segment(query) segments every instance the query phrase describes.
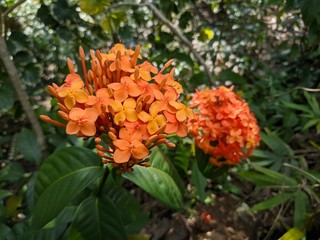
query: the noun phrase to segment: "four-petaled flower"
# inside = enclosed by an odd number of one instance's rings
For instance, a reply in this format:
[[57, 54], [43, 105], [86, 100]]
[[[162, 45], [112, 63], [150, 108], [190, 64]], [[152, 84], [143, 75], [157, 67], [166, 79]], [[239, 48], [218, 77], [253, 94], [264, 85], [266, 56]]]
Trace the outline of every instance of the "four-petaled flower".
[[98, 116], [98, 112], [94, 109], [92, 108], [80, 109], [82, 108], [74, 108], [69, 112], [69, 117], [70, 121], [68, 123], [66, 127], [66, 132], [69, 134], [76, 134], [81, 133], [85, 136], [94, 136], [96, 133], [96, 129], [95, 122]]

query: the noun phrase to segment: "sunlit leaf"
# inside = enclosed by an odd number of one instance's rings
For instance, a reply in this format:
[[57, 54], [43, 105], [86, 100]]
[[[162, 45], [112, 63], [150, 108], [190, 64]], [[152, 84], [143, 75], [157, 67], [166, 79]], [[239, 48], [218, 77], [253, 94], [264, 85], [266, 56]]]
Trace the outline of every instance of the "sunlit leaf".
[[301, 240], [304, 235], [299, 229], [295, 228], [292, 228], [288, 230], [284, 235], [279, 238], [279, 240]]
[[156, 168], [150, 167], [135, 166], [133, 172], [123, 174], [123, 176], [131, 181], [140, 187], [152, 196], [162, 202], [169, 207], [176, 209], [182, 208], [183, 202], [181, 193], [174, 181], [167, 173], [160, 170]]
[[152, 167], [156, 168], [165, 172], [172, 177], [175, 182], [179, 188], [182, 193], [186, 191], [185, 190], [184, 184], [175, 167], [168, 157], [158, 148], [156, 146], [155, 149], [154, 147], [150, 156], [150, 162]]

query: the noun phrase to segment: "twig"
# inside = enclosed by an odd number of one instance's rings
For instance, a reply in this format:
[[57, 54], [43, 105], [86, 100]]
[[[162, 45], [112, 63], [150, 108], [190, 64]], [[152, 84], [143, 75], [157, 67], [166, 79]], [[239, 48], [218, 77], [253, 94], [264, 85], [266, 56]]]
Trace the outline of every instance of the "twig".
[[196, 59], [203, 67], [205, 71], [207, 74], [208, 79], [211, 85], [215, 86], [216, 85], [211, 73], [203, 58], [200, 56], [194, 48], [192, 44], [177, 28], [151, 3], [147, 1], [143, 1], [142, 3], [122, 3], [114, 4], [109, 7], [109, 9], [124, 6], [142, 7], [144, 6], [149, 8], [157, 18], [171, 30], [179, 39], [183, 44], [185, 44]]
[[5, 19], [10, 12], [11, 12], [20, 5], [26, 1], [27, 0], [21, 0], [19, 1], [14, 4], [9, 8], [2, 14], [3, 19]]
[[1, 35], [0, 38], [0, 59], [2, 60], [4, 67], [6, 70], [13, 85], [17, 94], [19, 100], [26, 114], [37, 137], [37, 140], [41, 149], [44, 154], [45, 156], [46, 154], [46, 149], [47, 149], [44, 135], [38, 119], [37, 118], [31, 105], [29, 101], [29, 98], [21, 83], [17, 70], [12, 60], [6, 44], [4, 39]]

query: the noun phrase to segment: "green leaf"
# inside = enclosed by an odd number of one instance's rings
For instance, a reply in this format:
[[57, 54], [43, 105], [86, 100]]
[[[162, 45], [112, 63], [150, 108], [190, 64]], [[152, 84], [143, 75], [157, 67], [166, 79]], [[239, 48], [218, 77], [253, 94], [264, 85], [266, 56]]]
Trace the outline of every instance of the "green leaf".
[[173, 164], [165, 154], [157, 147], [155, 147], [150, 155], [150, 160], [151, 166], [160, 170], [161, 170], [171, 176], [179, 188], [179, 189], [183, 194], [185, 191], [185, 189], [184, 184], [174, 165]]
[[122, 187], [112, 186], [114, 187], [108, 187], [106, 193], [112, 201], [116, 208], [124, 225], [127, 234], [135, 234], [139, 232], [145, 225], [147, 223], [148, 217], [147, 213], [143, 212], [137, 199], [133, 197], [133, 195]]
[[[7, 81], [6, 81], [0, 84], [0, 112], [5, 112], [9, 110], [9, 109], [13, 107], [15, 100], [15, 96], [16, 98], [15, 92], [11, 84]], [[7, 78], [6, 76], [0, 75], [0, 77], [6, 80]]]
[[7, 239], [8, 235], [12, 232], [11, 228], [10, 228], [6, 225], [2, 223], [0, 223], [0, 239]]
[[73, 221], [77, 208], [76, 206], [66, 206], [59, 214], [59, 215], [47, 224], [46, 223], [45, 229], [54, 228], [60, 225], [68, 224], [69, 223]]
[[269, 199], [263, 201], [259, 203], [254, 205], [251, 209], [253, 211], [260, 211], [264, 210], [271, 209], [279, 205], [284, 202], [285, 202], [292, 197], [293, 197], [293, 194], [289, 193], [282, 193], [284, 194], [279, 194]]
[[148, 168], [140, 166], [135, 166], [133, 172], [123, 174], [123, 176], [134, 183], [140, 187], [152, 196], [162, 202], [169, 207], [174, 209], [178, 209], [182, 208], [183, 202], [182, 195], [179, 189], [172, 178], [166, 173], [156, 168], [152, 167], [148, 167]]
[[243, 172], [239, 172], [238, 175], [239, 176], [243, 179], [252, 183], [258, 186], [275, 186], [279, 185], [279, 183], [277, 179], [269, 178], [264, 175], [265, 174], [258, 173], [254, 171], [241, 171]]
[[266, 177], [267, 178], [272, 179], [279, 183], [276, 185], [283, 185], [296, 186], [297, 184], [296, 180], [285, 175], [281, 173], [274, 171], [273, 170], [261, 167], [253, 163], [251, 165], [254, 169], [255, 170], [265, 175]]
[[200, 201], [204, 201], [206, 196], [205, 188], [206, 188], [207, 183], [207, 179], [203, 176], [198, 167], [198, 165], [196, 161], [194, 161], [192, 165], [192, 173], [191, 180], [196, 190], [196, 192], [199, 197]]
[[103, 195], [99, 197], [92, 196], [84, 200], [79, 207], [77, 211], [75, 219], [72, 225], [72, 231], [79, 232], [83, 239], [93, 239], [98, 240], [111, 239], [115, 239], [119, 240], [123, 239], [127, 239], [126, 233], [120, 217], [117, 210], [115, 206], [108, 196]]
[[27, 85], [34, 86], [39, 82], [41, 81], [41, 76], [43, 73], [43, 69], [41, 65], [39, 64], [28, 64], [28, 65], [23, 67], [22, 72], [22, 78], [25, 84]]
[[79, 5], [82, 11], [88, 14], [90, 14], [94, 15], [99, 13], [103, 11], [105, 7], [105, 6], [109, 5], [110, 1], [111, 0], [79, 0]]
[[31, 162], [39, 164], [41, 160], [42, 156], [42, 155], [39, 144], [38, 144], [36, 135], [30, 130], [26, 128], [23, 128], [19, 134], [17, 136], [17, 141], [16, 146], [18, 151], [23, 155], [25, 159]]
[[304, 131], [308, 129], [313, 126], [318, 125], [316, 124], [320, 123], [320, 118], [318, 119], [312, 119], [310, 120], [303, 126], [302, 131]]
[[230, 69], [228, 69], [226, 70], [222, 72], [221, 72], [219, 77], [224, 81], [228, 80], [235, 84], [242, 85], [246, 84], [246, 80], [240, 75], [234, 72]]
[[1, 169], [0, 174], [0, 182], [4, 182], [6, 181], [10, 182], [14, 182], [18, 181], [23, 177], [24, 171], [23, 167], [19, 164], [15, 162], [9, 162], [5, 167]]
[[287, 107], [292, 109], [301, 111], [307, 113], [312, 114], [312, 112], [310, 108], [308, 106], [294, 103], [286, 101], [281, 102], [283, 103], [283, 105]]
[[42, 227], [58, 215], [65, 206], [86, 187], [98, 179], [102, 174], [101, 161], [99, 157], [91, 151], [87, 149], [79, 147], [70, 147], [68, 148], [60, 149], [55, 152], [44, 162], [39, 171], [35, 184], [35, 208], [33, 214], [32, 223], [34, 228], [38, 229]]
[[310, 202], [307, 194], [304, 192], [300, 190], [298, 191], [297, 191], [295, 195], [294, 210], [294, 226], [299, 229], [303, 229], [305, 223], [307, 211], [310, 205]]
[[11, 191], [3, 189], [0, 189], [0, 200], [1, 200], [12, 195], [13, 193]]
[[275, 134], [267, 130], [266, 129], [267, 134], [260, 132], [261, 137], [263, 141], [276, 155], [281, 156], [293, 156], [294, 154], [291, 148]]

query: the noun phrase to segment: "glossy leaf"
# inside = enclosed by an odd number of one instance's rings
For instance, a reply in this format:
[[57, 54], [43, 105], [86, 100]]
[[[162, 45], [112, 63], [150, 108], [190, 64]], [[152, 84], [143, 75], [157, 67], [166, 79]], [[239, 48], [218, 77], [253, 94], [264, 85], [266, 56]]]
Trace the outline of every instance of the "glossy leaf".
[[131, 181], [140, 187], [152, 196], [162, 202], [169, 207], [176, 209], [182, 208], [183, 202], [181, 193], [179, 189], [172, 178], [165, 172], [153, 167], [149, 167], [135, 166], [133, 172], [123, 174], [123, 176]]
[[80, 233], [81, 237], [84, 239], [93, 239], [97, 240], [112, 239], [122, 240], [123, 239], [127, 239], [124, 227], [122, 223], [121, 219], [115, 206], [108, 196], [103, 195], [99, 197], [92, 196], [84, 200], [79, 207], [77, 211], [75, 219], [72, 226], [72, 232]]
[[150, 157], [150, 162], [152, 167], [156, 168], [165, 172], [172, 177], [175, 182], [179, 188], [182, 193], [186, 191], [185, 190], [184, 184], [182, 180], [175, 167], [168, 157], [158, 148], [157, 147], [153, 149], [151, 154]]
[[35, 183], [35, 209], [34, 209], [32, 222], [34, 228], [38, 229], [42, 227], [58, 215], [65, 206], [86, 187], [98, 179], [103, 174], [100, 165], [100, 158], [90, 150], [78, 147], [71, 147], [69, 148], [59, 149], [48, 158], [41, 167]]

